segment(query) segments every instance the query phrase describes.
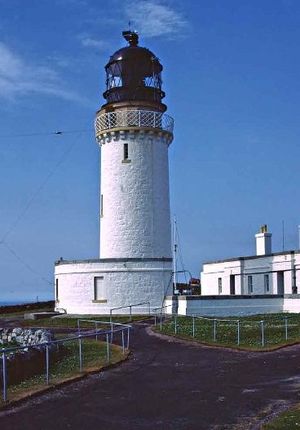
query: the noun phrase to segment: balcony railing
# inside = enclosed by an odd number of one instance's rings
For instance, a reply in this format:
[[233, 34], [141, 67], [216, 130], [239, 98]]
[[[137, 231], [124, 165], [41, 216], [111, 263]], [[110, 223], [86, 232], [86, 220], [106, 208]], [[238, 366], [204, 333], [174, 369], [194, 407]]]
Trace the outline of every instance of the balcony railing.
[[102, 114], [97, 117], [95, 121], [95, 126], [96, 136], [98, 136], [104, 132], [114, 129], [131, 128], [152, 128], [161, 130], [172, 134], [173, 132], [174, 120], [169, 115], [154, 111], [138, 110], [122, 110], [118, 111]]

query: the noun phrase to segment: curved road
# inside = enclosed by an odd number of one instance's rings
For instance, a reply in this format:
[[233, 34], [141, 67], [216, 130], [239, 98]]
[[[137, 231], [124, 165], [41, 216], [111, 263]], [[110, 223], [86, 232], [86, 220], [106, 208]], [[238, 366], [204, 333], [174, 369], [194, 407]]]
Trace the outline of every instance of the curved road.
[[259, 429], [261, 421], [289, 404], [298, 401], [300, 366], [300, 346], [293, 346], [270, 353], [248, 353], [208, 347], [153, 335], [146, 324], [135, 324], [132, 340], [133, 357], [118, 367], [111, 369], [30, 400], [10, 411], [0, 412], [0, 430], [81, 430], [85, 429], [110, 430], [177, 430]]

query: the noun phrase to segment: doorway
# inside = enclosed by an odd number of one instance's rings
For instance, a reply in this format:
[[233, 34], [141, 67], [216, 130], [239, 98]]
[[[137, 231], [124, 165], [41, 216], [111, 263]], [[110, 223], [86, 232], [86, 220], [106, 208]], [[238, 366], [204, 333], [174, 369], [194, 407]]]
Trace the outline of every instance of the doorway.
[[282, 295], [284, 294], [284, 271], [278, 271], [277, 274], [277, 294]]
[[235, 275], [230, 275], [230, 295], [235, 295]]

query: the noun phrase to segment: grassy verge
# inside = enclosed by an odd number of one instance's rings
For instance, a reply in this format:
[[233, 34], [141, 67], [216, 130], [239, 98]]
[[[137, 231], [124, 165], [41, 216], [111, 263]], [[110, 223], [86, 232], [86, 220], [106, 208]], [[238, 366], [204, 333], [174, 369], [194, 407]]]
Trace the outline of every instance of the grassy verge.
[[[164, 334], [175, 336], [184, 339], [197, 341], [204, 344], [234, 348], [259, 351], [266, 351], [293, 344], [300, 342], [300, 318], [299, 314], [268, 314], [243, 317], [239, 317], [239, 325], [240, 341], [238, 346], [238, 324], [236, 318], [229, 318], [225, 321], [216, 319], [202, 319], [195, 318], [194, 323], [194, 338], [193, 335], [193, 321], [191, 317], [177, 317], [176, 321], [177, 327], [175, 331], [175, 318], [171, 317], [164, 322], [161, 331], [159, 325], [154, 329]], [[263, 321], [264, 342], [262, 342], [262, 326], [261, 321]], [[286, 326], [287, 328], [287, 339], [286, 336]]]
[[300, 405], [297, 406], [292, 408], [287, 411], [286, 411], [279, 415], [279, 416], [269, 423], [263, 425], [262, 428], [264, 430], [293, 430], [299, 428], [300, 428]]
[[[51, 318], [47, 318], [38, 320], [26, 320], [22, 321], [22, 326], [27, 327], [43, 327], [70, 328], [77, 328], [77, 323], [78, 319], [90, 319], [100, 321], [109, 321], [109, 315], [100, 316], [102, 315], [85, 315], [73, 317], [74, 316], [64, 316]], [[149, 318], [148, 316], [134, 315], [133, 314], [131, 322], [129, 316], [125, 315], [117, 316], [114, 316], [112, 321], [116, 323], [122, 323], [126, 324], [135, 321], [140, 321]], [[80, 326], [84, 328], [94, 328], [94, 324], [86, 322], [81, 322]]]
[[[93, 339], [82, 339], [83, 363], [83, 372], [79, 371], [79, 356], [78, 341], [70, 341], [65, 343], [63, 353], [60, 358], [50, 359], [50, 384], [46, 386], [45, 375], [45, 370], [41, 373], [14, 385], [8, 387], [8, 403], [14, 402], [63, 383], [83, 376], [89, 373], [98, 371], [109, 365], [115, 364], [126, 359], [129, 353], [127, 350], [123, 356], [121, 347], [114, 345], [110, 345], [110, 359], [109, 363], [107, 362], [106, 351], [106, 343], [97, 341]], [[1, 398], [0, 403], [0, 407], [6, 405]]]

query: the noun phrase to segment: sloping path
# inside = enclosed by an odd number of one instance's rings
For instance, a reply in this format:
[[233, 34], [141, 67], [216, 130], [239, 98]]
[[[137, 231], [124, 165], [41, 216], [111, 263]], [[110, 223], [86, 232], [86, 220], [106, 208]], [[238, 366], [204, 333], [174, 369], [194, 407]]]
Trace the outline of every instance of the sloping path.
[[256, 416], [262, 418], [290, 402], [298, 401], [300, 378], [300, 346], [289, 347], [270, 353], [247, 353], [206, 347], [151, 335], [146, 325], [136, 323], [132, 337], [133, 358], [118, 367], [99, 374], [28, 401], [24, 404], [8, 412], [0, 412], [0, 430], [83, 430], [87, 429], [108, 430], [169, 430], [233, 429], [238, 424], [240, 429], [260, 429]]

